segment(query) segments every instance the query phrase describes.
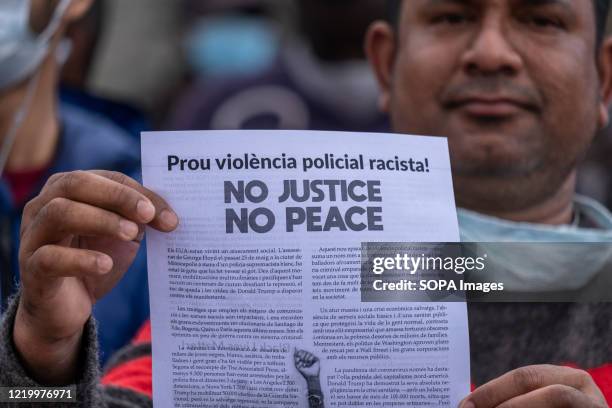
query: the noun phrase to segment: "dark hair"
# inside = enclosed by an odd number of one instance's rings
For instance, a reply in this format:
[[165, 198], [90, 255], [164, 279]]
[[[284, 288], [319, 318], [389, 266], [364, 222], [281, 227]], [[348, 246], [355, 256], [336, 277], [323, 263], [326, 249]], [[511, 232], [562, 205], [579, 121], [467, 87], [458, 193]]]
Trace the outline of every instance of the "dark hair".
[[[610, 7], [610, 0], [593, 0], [596, 23], [596, 36], [598, 47], [600, 46], [603, 40], [605, 33], [607, 20]], [[401, 9], [402, 0], [387, 0], [387, 5], [388, 19], [394, 26], [397, 25]]]

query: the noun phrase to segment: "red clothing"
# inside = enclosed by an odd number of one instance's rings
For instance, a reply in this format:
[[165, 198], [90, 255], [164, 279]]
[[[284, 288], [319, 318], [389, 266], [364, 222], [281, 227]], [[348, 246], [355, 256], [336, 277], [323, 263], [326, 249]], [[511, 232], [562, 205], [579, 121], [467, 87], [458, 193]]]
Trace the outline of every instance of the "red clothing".
[[612, 364], [609, 363], [601, 367], [589, 370], [587, 370], [603, 393], [609, 406], [612, 405]]
[[40, 169], [16, 172], [5, 170], [4, 175], [11, 189], [16, 207], [21, 207], [26, 203], [42, 183], [42, 179], [49, 170], [46, 166], [45, 168]]
[[[131, 359], [123, 362], [109, 369], [102, 379], [101, 384], [124, 388], [142, 394], [152, 398], [152, 358], [150, 354]], [[131, 347], [142, 345], [150, 344], [151, 340], [151, 330], [150, 321], [147, 321], [139, 331], [131, 343]]]

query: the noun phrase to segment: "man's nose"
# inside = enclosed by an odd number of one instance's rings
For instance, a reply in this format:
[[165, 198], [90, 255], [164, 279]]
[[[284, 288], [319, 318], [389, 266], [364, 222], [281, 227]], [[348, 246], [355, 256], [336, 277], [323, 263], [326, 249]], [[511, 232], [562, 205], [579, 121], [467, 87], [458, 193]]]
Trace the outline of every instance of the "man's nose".
[[473, 38], [462, 58], [462, 64], [464, 69], [468, 75], [495, 75], [502, 74], [510, 76], [514, 76], [522, 69], [523, 61], [513, 44], [509, 41], [508, 34], [500, 23], [495, 22], [493, 23], [483, 23], [482, 27], [475, 33]]

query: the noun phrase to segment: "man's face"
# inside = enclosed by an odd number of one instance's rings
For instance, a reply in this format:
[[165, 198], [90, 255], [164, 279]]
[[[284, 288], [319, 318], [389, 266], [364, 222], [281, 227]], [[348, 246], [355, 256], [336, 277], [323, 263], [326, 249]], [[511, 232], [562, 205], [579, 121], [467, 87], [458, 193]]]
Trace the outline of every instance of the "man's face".
[[404, 2], [394, 45], [393, 63], [390, 67], [384, 107], [391, 115], [394, 127], [397, 132], [448, 137], [459, 205], [478, 210], [507, 210], [525, 208], [553, 195], [568, 179], [589, 145], [596, 130], [606, 119], [602, 113], [601, 91], [596, 58], [595, 20], [592, 1], [584, 0], [412, 0]]

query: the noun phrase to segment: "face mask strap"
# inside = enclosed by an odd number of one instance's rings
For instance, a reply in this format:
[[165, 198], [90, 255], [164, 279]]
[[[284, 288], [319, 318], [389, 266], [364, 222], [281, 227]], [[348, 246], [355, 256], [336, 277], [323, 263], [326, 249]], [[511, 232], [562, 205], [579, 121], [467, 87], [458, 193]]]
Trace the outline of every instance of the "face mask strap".
[[68, 8], [72, 0], [61, 0], [55, 10], [50, 22], [43, 32], [39, 36], [40, 41], [44, 42], [48, 42], [58, 29], [62, 19]]

